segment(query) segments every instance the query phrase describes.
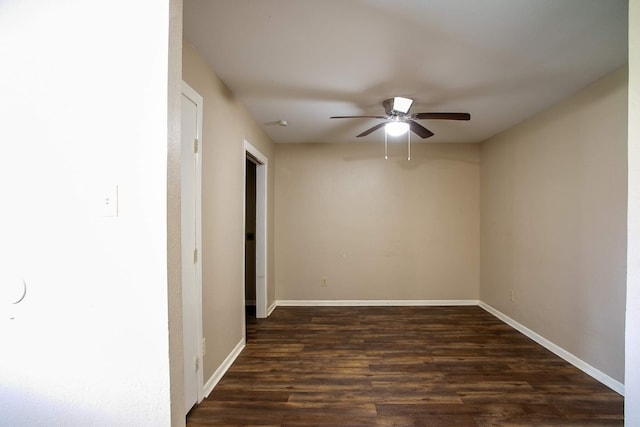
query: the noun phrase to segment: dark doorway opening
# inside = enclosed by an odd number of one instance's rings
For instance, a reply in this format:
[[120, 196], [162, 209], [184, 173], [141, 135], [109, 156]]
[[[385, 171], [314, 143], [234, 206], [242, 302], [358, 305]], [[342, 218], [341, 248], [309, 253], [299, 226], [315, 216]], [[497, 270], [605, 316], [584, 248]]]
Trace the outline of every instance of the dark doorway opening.
[[[246, 162], [246, 177], [245, 190], [246, 194], [245, 217], [245, 308], [247, 331], [248, 332], [251, 324], [255, 324], [256, 316], [256, 223], [257, 213], [256, 209], [257, 201], [257, 162], [251, 156], [247, 155]], [[250, 338], [247, 332], [247, 340]]]

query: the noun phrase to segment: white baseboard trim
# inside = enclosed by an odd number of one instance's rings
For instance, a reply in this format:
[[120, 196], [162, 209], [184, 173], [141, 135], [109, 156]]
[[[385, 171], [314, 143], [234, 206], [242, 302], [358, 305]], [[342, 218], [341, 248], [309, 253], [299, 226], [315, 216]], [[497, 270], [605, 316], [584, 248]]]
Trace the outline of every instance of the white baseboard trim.
[[242, 339], [225, 359], [222, 363], [210, 378], [204, 385], [204, 396], [208, 397], [214, 388], [228, 370], [244, 348], [246, 344], [244, 336]]
[[277, 307], [277, 301], [275, 301], [267, 308], [267, 313], [266, 315], [268, 318]]
[[479, 304], [479, 300], [278, 300], [276, 302], [278, 306], [474, 306]]
[[489, 305], [480, 301], [479, 306], [488, 312], [555, 354], [600, 382], [624, 397], [625, 389], [624, 384], [607, 375], [601, 371], [585, 362], [566, 350], [550, 341], [533, 331], [501, 312]]

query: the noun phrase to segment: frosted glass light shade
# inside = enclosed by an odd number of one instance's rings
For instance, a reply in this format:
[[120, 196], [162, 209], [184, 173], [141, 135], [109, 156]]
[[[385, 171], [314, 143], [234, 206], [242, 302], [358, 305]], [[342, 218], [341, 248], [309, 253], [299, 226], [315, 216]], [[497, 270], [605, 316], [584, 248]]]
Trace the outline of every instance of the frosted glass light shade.
[[393, 110], [398, 111], [403, 113], [407, 113], [409, 110], [413, 102], [411, 99], [402, 97], [394, 97], [393, 108]]
[[400, 136], [406, 133], [409, 129], [409, 124], [405, 122], [401, 122], [390, 122], [385, 125], [385, 132], [390, 136]]

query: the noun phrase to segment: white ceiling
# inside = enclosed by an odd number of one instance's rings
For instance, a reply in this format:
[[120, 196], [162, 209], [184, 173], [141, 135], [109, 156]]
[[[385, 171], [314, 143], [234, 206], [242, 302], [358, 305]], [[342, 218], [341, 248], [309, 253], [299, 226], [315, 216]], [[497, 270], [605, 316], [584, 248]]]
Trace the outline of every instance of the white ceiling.
[[[471, 113], [471, 121], [420, 120], [421, 124], [436, 133], [428, 142], [480, 142], [560, 100], [627, 62], [627, 0], [184, 0], [184, 36], [207, 60], [215, 72], [241, 101], [274, 142], [324, 142], [383, 141], [382, 129], [357, 140], [354, 136], [381, 121], [373, 119], [328, 119], [333, 115], [384, 115], [382, 100], [395, 96], [405, 96], [415, 100], [410, 112], [450, 111]], [[288, 127], [274, 125], [278, 120], [287, 120]]]

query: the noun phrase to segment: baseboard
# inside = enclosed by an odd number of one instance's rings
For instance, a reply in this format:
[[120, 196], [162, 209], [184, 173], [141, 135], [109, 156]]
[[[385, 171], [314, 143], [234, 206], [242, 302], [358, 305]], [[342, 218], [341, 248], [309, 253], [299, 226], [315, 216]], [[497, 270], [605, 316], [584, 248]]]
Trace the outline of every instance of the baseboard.
[[624, 397], [625, 387], [623, 384], [594, 367], [585, 362], [566, 350], [550, 341], [533, 331], [501, 312], [489, 305], [483, 302], [479, 302], [479, 306], [488, 312], [555, 354], [600, 382]]
[[266, 317], [267, 316], [268, 318], [277, 307], [277, 301], [274, 301], [267, 309]]
[[479, 304], [479, 300], [278, 300], [276, 302], [278, 306], [474, 306]]
[[225, 359], [208, 381], [204, 384], [204, 396], [208, 397], [214, 388], [228, 370], [244, 348], [246, 344], [245, 338], [242, 339]]

